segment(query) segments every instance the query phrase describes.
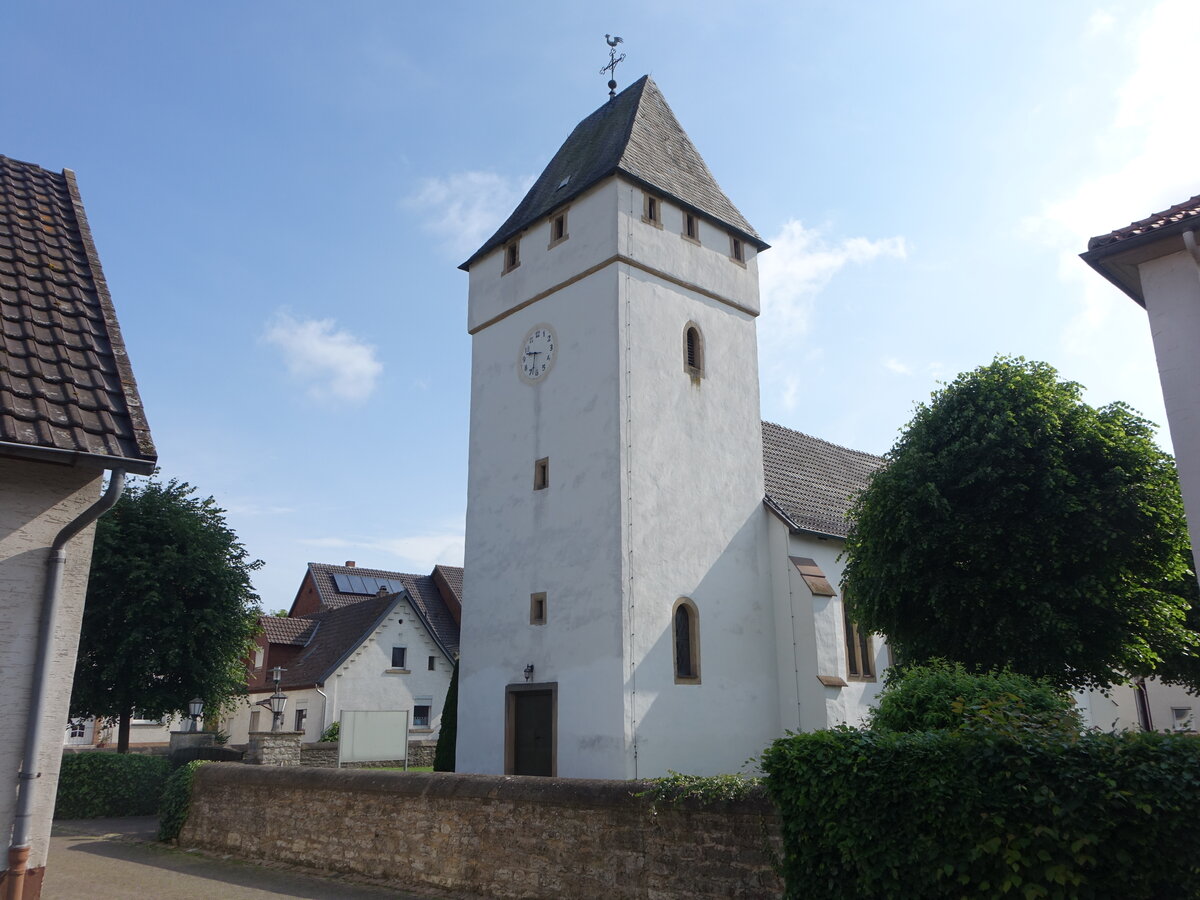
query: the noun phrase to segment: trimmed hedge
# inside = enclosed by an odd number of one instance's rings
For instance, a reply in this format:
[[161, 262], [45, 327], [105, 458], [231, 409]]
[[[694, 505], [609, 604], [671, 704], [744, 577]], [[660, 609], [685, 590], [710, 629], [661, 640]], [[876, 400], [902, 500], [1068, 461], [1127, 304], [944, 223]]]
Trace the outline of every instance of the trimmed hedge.
[[1019, 734], [985, 729], [908, 733], [843, 728], [782, 738], [766, 750], [762, 762], [768, 790], [781, 813], [784, 853], [782, 869], [789, 897], [856, 898], [866, 897], [925, 898], [995, 897], [1044, 898], [1112, 898], [1200, 897], [1200, 739], [1183, 735], [1146, 733], [1065, 735], [1029, 732]]
[[1070, 696], [1047, 680], [1003, 670], [973, 673], [960, 663], [941, 660], [933, 660], [924, 664], [895, 667], [889, 671], [886, 686], [879, 696], [877, 706], [870, 713], [869, 723], [872, 728], [897, 731], [921, 731], [958, 728], [979, 714], [980, 710], [1001, 701], [1011, 701], [1009, 705], [1018, 705], [1028, 722], [1042, 726], [1077, 731], [1082, 730], [1082, 724]]
[[158, 839], [165, 842], [177, 838], [189, 815], [192, 786], [196, 770], [210, 760], [195, 760], [184, 764], [174, 771], [166, 782], [161, 798], [159, 809], [160, 821]]
[[54, 818], [65, 819], [151, 815], [157, 812], [159, 798], [171, 767], [164, 757], [91, 751], [84, 753], [69, 753], [62, 756]]

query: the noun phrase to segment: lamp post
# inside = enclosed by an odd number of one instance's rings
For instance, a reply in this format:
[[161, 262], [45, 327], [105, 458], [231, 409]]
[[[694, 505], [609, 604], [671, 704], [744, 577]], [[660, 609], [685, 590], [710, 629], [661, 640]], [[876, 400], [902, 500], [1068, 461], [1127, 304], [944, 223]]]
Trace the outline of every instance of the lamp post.
[[275, 692], [269, 699], [269, 706], [273, 715], [271, 731], [278, 732], [282, 730], [284, 712], [286, 707], [287, 699], [280, 689], [282, 674], [285, 670], [281, 667], [277, 666], [271, 670], [275, 688]]
[[197, 697], [188, 702], [188, 710], [191, 721], [189, 731], [194, 733], [200, 731], [199, 721], [203, 714], [203, 701], [201, 697]]

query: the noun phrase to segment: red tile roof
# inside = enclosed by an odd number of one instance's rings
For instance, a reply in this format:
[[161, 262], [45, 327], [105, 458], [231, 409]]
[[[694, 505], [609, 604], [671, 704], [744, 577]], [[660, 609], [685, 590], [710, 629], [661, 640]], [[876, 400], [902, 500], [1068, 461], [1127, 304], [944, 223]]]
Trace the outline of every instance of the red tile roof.
[[1196, 195], [1188, 200], [1111, 232], [1091, 238], [1088, 243], [1089, 251], [1126, 241], [1132, 238], [1156, 232], [1168, 226], [1200, 217], [1200, 195]]
[[68, 169], [59, 174], [0, 155], [0, 454], [41, 458], [147, 474], [153, 470], [157, 456], [73, 174]]

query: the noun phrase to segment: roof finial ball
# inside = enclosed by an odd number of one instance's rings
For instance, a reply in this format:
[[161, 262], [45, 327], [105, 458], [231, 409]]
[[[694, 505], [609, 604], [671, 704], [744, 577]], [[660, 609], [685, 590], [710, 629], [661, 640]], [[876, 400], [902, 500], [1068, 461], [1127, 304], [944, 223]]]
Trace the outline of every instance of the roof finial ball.
[[615, 79], [615, 69], [617, 65], [625, 59], [625, 53], [621, 53], [618, 58], [616, 51], [616, 46], [624, 41], [621, 37], [605, 34], [607, 44], [610, 48], [610, 59], [608, 64], [599, 71], [602, 75], [606, 72], [610, 72], [610, 79], [608, 83], [610, 100], [615, 98], [617, 83]]

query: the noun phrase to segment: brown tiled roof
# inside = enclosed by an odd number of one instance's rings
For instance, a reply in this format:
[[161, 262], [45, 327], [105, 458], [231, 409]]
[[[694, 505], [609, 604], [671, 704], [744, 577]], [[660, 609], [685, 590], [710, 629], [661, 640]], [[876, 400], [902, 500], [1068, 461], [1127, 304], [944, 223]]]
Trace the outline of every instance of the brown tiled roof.
[[865, 452], [853, 450], [768, 422], [762, 422], [766, 503], [786, 520], [793, 529], [844, 538], [850, 525], [849, 512], [855, 497], [866, 487], [872, 473], [885, 464], [882, 458]]
[[463, 590], [463, 568], [443, 565], [435, 565], [435, 571], [441, 574], [461, 604]]
[[285, 644], [297, 646], [303, 646], [307, 644], [312, 636], [315, 624], [314, 620], [303, 618], [293, 618], [277, 616], [262, 616], [260, 621], [267, 639], [271, 644]]
[[1169, 226], [1200, 218], [1200, 195], [1196, 195], [1188, 200], [1111, 232], [1091, 238], [1088, 243], [1089, 251], [1126, 241], [1133, 238], [1158, 232]]
[[645, 75], [578, 124], [510, 217], [460, 268], [464, 268], [603, 179], [620, 172], [656, 190], [705, 217], [736, 232], [763, 250], [767, 245], [721, 189], [652, 79]]
[[[310, 563], [308, 567], [317, 590], [323, 608], [332, 610], [362, 603], [369, 595], [340, 592], [333, 578], [334, 574], [369, 576], [399, 581], [409, 593], [414, 610], [424, 623], [434, 639], [452, 659], [459, 653], [459, 625], [447, 607], [432, 577], [428, 575], [418, 575], [366, 568]], [[461, 598], [462, 568], [443, 566], [441, 571], [450, 578], [456, 573]]]
[[357, 603], [296, 618], [289, 621], [303, 622], [312, 632], [307, 648], [299, 653], [286, 669], [280, 685], [285, 688], [324, 683], [349, 656], [369, 637], [404, 594], [392, 594], [363, 598]]
[[68, 169], [58, 175], [35, 165], [0, 157], [0, 454], [42, 458], [145, 474], [153, 470], [157, 457], [74, 177]]

